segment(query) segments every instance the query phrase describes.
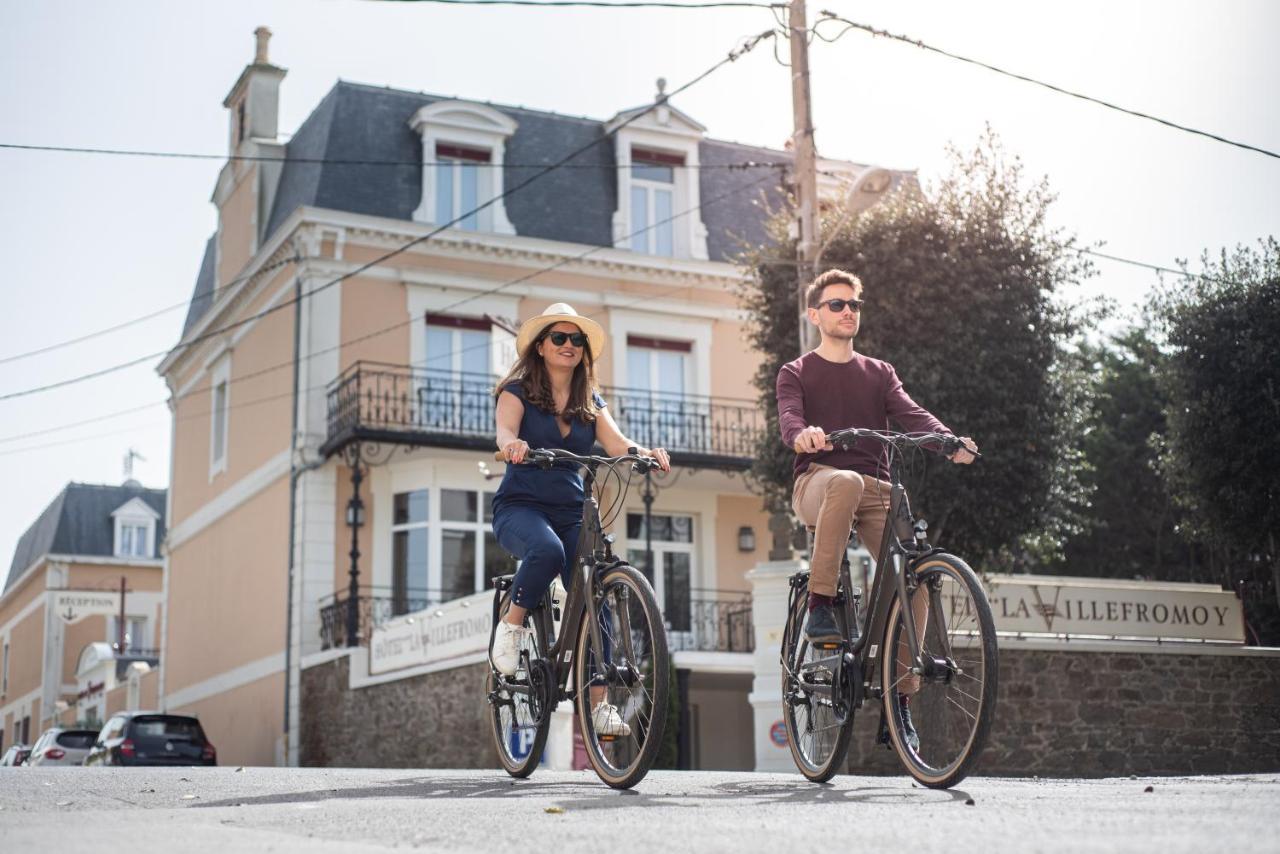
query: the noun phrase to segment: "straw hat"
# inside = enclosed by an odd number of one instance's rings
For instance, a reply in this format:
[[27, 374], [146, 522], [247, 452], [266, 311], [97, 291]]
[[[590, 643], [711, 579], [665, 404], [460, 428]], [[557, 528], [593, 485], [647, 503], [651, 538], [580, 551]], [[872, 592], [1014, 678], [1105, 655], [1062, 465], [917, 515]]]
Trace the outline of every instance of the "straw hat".
[[576, 325], [587, 337], [594, 362], [599, 360], [603, 353], [605, 342], [605, 334], [600, 324], [589, 318], [580, 315], [567, 303], [556, 303], [547, 307], [543, 313], [527, 320], [520, 325], [516, 341], [517, 352], [523, 355], [529, 346], [542, 330], [558, 322], [566, 322]]

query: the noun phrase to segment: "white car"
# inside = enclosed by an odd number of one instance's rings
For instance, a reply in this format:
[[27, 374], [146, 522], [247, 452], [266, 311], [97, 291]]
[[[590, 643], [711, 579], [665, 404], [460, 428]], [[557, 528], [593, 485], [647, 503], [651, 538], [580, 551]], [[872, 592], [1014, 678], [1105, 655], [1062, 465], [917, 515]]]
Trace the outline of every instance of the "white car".
[[80, 766], [97, 739], [98, 731], [91, 729], [72, 729], [52, 728], [45, 731], [32, 748], [27, 764], [34, 766], [47, 765], [61, 765]]

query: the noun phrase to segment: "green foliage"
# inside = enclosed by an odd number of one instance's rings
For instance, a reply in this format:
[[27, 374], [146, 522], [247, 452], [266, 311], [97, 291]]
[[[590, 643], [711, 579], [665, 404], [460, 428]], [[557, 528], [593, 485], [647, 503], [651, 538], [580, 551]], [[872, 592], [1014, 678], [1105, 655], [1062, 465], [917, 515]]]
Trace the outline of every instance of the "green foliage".
[[1211, 546], [1222, 582], [1243, 590], [1247, 614], [1256, 633], [1274, 641], [1280, 636], [1277, 599], [1280, 595], [1280, 387], [1280, 243], [1273, 237], [1261, 241], [1257, 249], [1242, 247], [1214, 258], [1203, 256], [1204, 277], [1184, 279], [1159, 291], [1150, 303], [1168, 355], [1159, 385], [1167, 400], [1168, 435], [1160, 458], [1166, 483], [1178, 505], [1185, 510], [1186, 534]]
[[[1086, 368], [1072, 347], [1085, 322], [1062, 302], [1063, 292], [1092, 273], [1072, 239], [1045, 224], [1052, 198], [1045, 181], [1027, 187], [1018, 159], [1005, 157], [990, 131], [971, 152], [952, 152], [952, 172], [927, 195], [908, 189], [853, 217], [838, 211], [829, 224], [821, 268], [840, 267], [859, 275], [865, 286], [862, 330], [854, 346], [861, 352], [894, 364], [910, 395], [960, 435], [972, 435], [983, 449], [984, 459], [965, 468], [928, 454], [921, 478], [914, 478], [913, 502], [931, 522], [931, 539], [963, 554], [985, 569], [1034, 570], [1059, 552], [1062, 539], [1080, 527], [1085, 494], [1079, 481], [1080, 435], [1086, 414]], [[789, 508], [791, 453], [778, 440], [774, 383], [778, 368], [797, 354], [795, 267], [773, 259], [791, 254], [781, 216], [774, 228], [775, 244], [751, 256], [754, 275], [741, 300], [751, 316], [751, 341], [765, 356], [755, 381], [770, 425], [755, 472], [774, 507]]]
[[1137, 324], [1114, 336], [1105, 345], [1085, 347], [1083, 354], [1093, 378], [1090, 410], [1085, 423], [1081, 477], [1090, 500], [1086, 525], [1067, 542], [1061, 572], [1072, 575], [1173, 580], [1203, 580], [1201, 564], [1194, 548], [1177, 533], [1184, 514], [1166, 490], [1157, 458], [1166, 434], [1166, 399], [1158, 380], [1167, 360], [1151, 337], [1150, 320], [1144, 317]]

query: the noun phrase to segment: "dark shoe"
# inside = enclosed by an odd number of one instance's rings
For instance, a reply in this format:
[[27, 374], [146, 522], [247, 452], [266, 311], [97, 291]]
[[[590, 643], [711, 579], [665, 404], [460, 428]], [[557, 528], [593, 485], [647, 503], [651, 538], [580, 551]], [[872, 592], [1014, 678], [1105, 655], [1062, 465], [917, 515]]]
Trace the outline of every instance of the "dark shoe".
[[809, 611], [805, 632], [806, 637], [811, 645], [834, 644], [841, 643], [846, 639], [838, 627], [834, 614], [834, 608], [830, 605], [818, 605]]
[[902, 727], [902, 732], [906, 741], [912, 752], [918, 752], [920, 747], [920, 741], [918, 733], [913, 724], [910, 710], [908, 696], [899, 694], [899, 702], [900, 716]]

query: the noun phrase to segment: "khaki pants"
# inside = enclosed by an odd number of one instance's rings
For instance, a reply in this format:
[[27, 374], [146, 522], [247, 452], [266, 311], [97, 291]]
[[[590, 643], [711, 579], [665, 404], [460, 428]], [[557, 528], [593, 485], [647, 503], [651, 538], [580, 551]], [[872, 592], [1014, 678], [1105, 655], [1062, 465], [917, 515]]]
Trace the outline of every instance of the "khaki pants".
[[[856, 527], [858, 535], [874, 559], [878, 560], [890, 502], [891, 484], [856, 472], [811, 463], [795, 482], [793, 492], [793, 510], [804, 525], [814, 529], [814, 545], [810, 566], [809, 591], [832, 598], [836, 595], [839, 567], [852, 530]], [[919, 689], [919, 677], [907, 672], [911, 666], [909, 651], [904, 637], [898, 649], [899, 672], [895, 679], [898, 692], [912, 694]], [[922, 590], [913, 596], [912, 610], [917, 632], [923, 641], [923, 630], [927, 624], [928, 598]]]

